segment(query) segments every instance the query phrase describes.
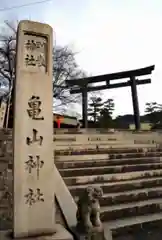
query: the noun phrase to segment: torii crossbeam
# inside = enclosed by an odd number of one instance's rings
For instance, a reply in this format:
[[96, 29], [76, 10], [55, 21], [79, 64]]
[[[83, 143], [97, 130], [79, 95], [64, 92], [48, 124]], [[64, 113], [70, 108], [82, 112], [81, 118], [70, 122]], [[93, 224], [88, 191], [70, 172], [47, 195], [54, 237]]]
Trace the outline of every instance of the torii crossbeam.
[[[83, 125], [86, 129], [88, 126], [87, 105], [88, 107], [87, 98], [88, 92], [100, 90], [110, 89], [117, 88], [126, 87], [130, 86], [131, 87], [134, 115], [134, 119], [136, 130], [140, 130], [140, 116], [138, 100], [137, 89], [137, 85], [152, 83], [150, 78], [146, 79], [137, 79], [137, 77], [140, 77], [146, 75], [150, 75], [155, 68], [154, 64], [151, 66], [134, 70], [120, 72], [103, 75], [88, 77], [89, 78], [84, 78], [68, 80], [66, 82], [67, 86], [73, 87], [72, 88], [70, 92], [72, 94], [82, 93], [83, 123]], [[90, 86], [88, 85], [94, 83], [98, 83], [101, 82], [106, 82], [106, 84], [105, 85], [95, 86]], [[125, 80], [125, 82], [117, 83], [112, 83], [112, 81], [118, 80], [120, 79]]]

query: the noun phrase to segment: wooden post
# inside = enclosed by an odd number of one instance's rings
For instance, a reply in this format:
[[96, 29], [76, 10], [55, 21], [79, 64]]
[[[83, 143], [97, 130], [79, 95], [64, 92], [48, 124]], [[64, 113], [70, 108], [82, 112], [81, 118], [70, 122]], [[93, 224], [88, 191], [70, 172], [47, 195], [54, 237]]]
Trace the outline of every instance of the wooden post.
[[87, 107], [88, 109], [88, 95], [86, 87], [82, 89], [82, 111], [83, 125], [84, 128], [88, 128], [88, 112], [87, 114], [88, 110]]
[[135, 77], [131, 77], [130, 82], [131, 82], [131, 86], [132, 100], [133, 104], [134, 116], [134, 121], [136, 130], [140, 130], [140, 116], [139, 105], [138, 101], [137, 88], [136, 84]]

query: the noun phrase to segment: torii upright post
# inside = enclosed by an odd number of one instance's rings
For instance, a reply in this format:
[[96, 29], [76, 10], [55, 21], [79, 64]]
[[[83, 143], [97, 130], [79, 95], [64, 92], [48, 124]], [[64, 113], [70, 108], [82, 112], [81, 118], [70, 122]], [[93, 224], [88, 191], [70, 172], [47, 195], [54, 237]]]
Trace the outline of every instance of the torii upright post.
[[135, 77], [131, 77], [130, 82], [131, 87], [132, 99], [134, 114], [134, 121], [136, 130], [140, 130], [140, 116], [139, 105], [138, 101], [137, 88], [136, 84]]
[[84, 128], [88, 128], [88, 93], [86, 87], [82, 89], [82, 110], [83, 122], [83, 126]]

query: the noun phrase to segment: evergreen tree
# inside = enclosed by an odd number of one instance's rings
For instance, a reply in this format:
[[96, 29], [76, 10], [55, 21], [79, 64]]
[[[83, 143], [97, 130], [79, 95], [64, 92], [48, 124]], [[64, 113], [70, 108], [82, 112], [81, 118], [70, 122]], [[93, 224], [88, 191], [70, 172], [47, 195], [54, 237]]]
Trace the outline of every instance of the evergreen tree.
[[95, 124], [98, 120], [98, 118], [100, 114], [100, 112], [103, 106], [103, 103], [101, 98], [96, 96], [94, 96], [90, 98], [91, 102], [89, 104], [88, 113], [88, 117], [89, 115], [94, 122]]
[[114, 100], [112, 99], [106, 99], [108, 100], [104, 102], [103, 107], [100, 112], [100, 126], [104, 128], [112, 127], [113, 125], [112, 115], [115, 107]]
[[150, 103], [146, 103], [145, 111], [148, 115], [147, 114], [148, 119], [152, 125], [152, 128], [156, 128], [160, 127], [161, 129], [162, 123], [162, 104], [158, 104], [157, 102], [148, 102]]

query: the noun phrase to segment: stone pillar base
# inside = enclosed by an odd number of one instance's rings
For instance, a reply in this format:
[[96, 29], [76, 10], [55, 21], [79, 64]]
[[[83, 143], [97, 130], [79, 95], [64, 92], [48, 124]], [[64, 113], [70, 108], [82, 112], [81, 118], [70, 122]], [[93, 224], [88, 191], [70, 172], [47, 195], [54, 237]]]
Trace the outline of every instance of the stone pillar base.
[[[73, 240], [73, 236], [61, 225], [60, 224], [56, 224], [55, 229], [56, 229], [56, 233], [52, 235], [44, 236], [33, 237], [27, 238], [28, 237], [24, 238], [20, 238], [17, 240]], [[7, 240], [16, 239], [11, 237], [12, 233], [12, 231], [10, 230], [6, 231], [0, 231], [0, 240]]]
[[105, 237], [104, 229], [103, 228], [99, 229], [95, 228], [88, 232], [84, 232], [78, 231], [78, 229], [77, 228], [73, 228], [72, 231], [73, 232], [75, 237], [77, 238], [75, 239], [82, 240], [112, 240], [112, 238], [108, 237], [107, 239], [107, 236]]

